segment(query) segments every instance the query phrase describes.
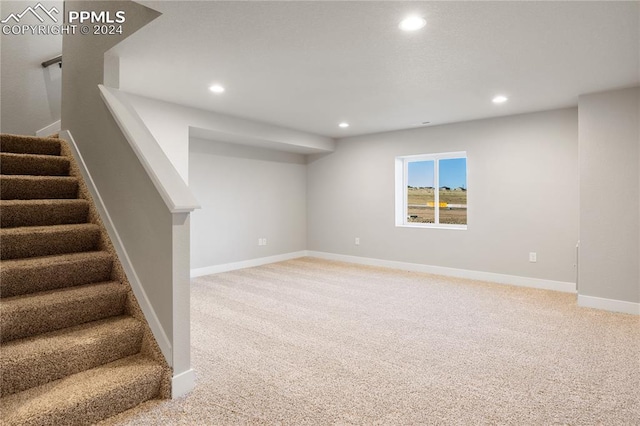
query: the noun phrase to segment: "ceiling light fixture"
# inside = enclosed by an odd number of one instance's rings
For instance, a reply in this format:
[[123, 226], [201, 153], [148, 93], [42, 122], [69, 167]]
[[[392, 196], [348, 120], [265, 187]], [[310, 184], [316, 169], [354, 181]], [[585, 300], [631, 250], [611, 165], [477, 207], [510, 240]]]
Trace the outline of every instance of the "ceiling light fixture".
[[225, 90], [226, 89], [222, 86], [218, 84], [215, 84], [211, 86], [210, 85], [209, 90], [214, 93], [219, 94], [223, 93]]
[[426, 25], [426, 21], [424, 18], [417, 16], [409, 16], [400, 22], [399, 28], [404, 31], [415, 31], [422, 28]]
[[509, 99], [506, 96], [502, 95], [496, 95], [492, 100], [493, 103], [500, 104], [505, 102]]
[[341, 128], [347, 128], [349, 127], [349, 123], [343, 122], [341, 122], [338, 126]]

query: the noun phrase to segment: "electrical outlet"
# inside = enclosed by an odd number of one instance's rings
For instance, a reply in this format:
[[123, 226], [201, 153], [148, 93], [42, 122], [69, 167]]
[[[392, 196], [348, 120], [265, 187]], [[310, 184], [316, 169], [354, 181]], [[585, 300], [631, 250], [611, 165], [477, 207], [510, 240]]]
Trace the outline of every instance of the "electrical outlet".
[[529, 262], [535, 263], [536, 261], [537, 263], [537, 253], [535, 252], [530, 252], [529, 255]]
[[360, 245], [360, 239], [359, 237], [355, 237], [355, 245]]
[[263, 245], [266, 246], [267, 244], [267, 238], [263, 238]]

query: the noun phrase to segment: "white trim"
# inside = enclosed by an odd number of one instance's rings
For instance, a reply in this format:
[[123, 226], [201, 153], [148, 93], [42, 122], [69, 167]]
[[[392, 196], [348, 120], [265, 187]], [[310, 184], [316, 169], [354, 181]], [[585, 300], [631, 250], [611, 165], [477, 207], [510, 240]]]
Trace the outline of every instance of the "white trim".
[[131, 104], [124, 93], [116, 89], [98, 85], [102, 99], [161, 196], [171, 213], [185, 213], [201, 207], [186, 184]]
[[191, 277], [193, 278], [201, 276], [241, 269], [279, 262], [308, 256], [308, 251], [304, 250], [303, 251], [293, 252], [248, 260], [205, 267], [191, 269]]
[[408, 222], [405, 224], [396, 225], [396, 227], [405, 228], [412, 228], [433, 229], [457, 230], [468, 230], [467, 225], [444, 224], [422, 223], [414, 223]]
[[194, 388], [195, 384], [195, 373], [193, 369], [190, 369], [172, 377], [171, 390], [171, 398], [174, 399], [186, 394], [190, 392]]
[[169, 365], [173, 366], [172, 357], [172, 344], [164, 330], [146, 293], [120, 238], [100, 195], [72, 136], [68, 130], [60, 132], [60, 138], [68, 142], [79, 168], [80, 172], [91, 195], [120, 261], [123, 267], [138, 303], [163, 354]]
[[578, 295], [578, 306], [589, 308], [593, 308], [616, 312], [638, 315], [640, 315], [640, 303], [637, 303], [619, 300], [596, 297], [594, 296]]
[[308, 251], [308, 256], [324, 259], [340, 261], [373, 266], [385, 267], [410, 271], [421, 272], [470, 279], [486, 281], [495, 283], [557, 291], [571, 293], [575, 293], [575, 283], [541, 279], [487, 272], [461, 269], [429, 265], [354, 256], [313, 251]]
[[61, 120], [59, 120], [37, 131], [36, 134], [37, 137], [47, 137], [60, 132], [61, 128]]
[[196, 375], [192, 368], [188, 369], [188, 370], [176, 375], [171, 378], [171, 399], [178, 398], [192, 391], [196, 384]]

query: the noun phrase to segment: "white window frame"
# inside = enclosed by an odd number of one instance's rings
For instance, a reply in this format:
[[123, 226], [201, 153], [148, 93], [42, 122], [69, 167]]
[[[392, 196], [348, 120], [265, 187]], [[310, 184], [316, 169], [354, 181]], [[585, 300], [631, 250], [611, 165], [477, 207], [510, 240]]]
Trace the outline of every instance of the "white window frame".
[[408, 164], [412, 162], [425, 161], [434, 161], [434, 206], [439, 206], [439, 160], [456, 159], [463, 158], [467, 160], [467, 181], [466, 186], [467, 190], [469, 186], [468, 159], [466, 151], [460, 151], [456, 152], [400, 156], [395, 158], [395, 227], [428, 228], [466, 230], [468, 226], [469, 210], [467, 206], [467, 224], [463, 225], [455, 224], [439, 224], [439, 207], [434, 209], [434, 223], [416, 223], [407, 221], [408, 213], [407, 199], [408, 195]]

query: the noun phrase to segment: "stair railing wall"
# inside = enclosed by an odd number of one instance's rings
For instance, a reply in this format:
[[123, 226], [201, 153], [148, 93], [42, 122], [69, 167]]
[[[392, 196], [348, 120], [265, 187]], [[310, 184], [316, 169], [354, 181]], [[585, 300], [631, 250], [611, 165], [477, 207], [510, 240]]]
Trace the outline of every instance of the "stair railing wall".
[[91, 179], [86, 181], [95, 189], [94, 198], [102, 217], [135, 294], [155, 337], [173, 372], [172, 395], [176, 397], [189, 391], [194, 386], [194, 376], [190, 365], [189, 298], [189, 211], [197, 205], [188, 200], [188, 191], [180, 196], [175, 195], [180, 187], [179, 182], [165, 180], [167, 174], [155, 172], [155, 163], [133, 146], [127, 136], [140, 133], [127, 127], [123, 134], [122, 115], [117, 121], [103, 100], [99, 86], [105, 82], [105, 52], [158, 17], [158, 12], [131, 1], [81, 1], [65, 2], [65, 17], [72, 10], [85, 10], [111, 12], [124, 11], [126, 18], [121, 35], [66, 34], [63, 39], [64, 64], [62, 82], [62, 135], [71, 142]]

